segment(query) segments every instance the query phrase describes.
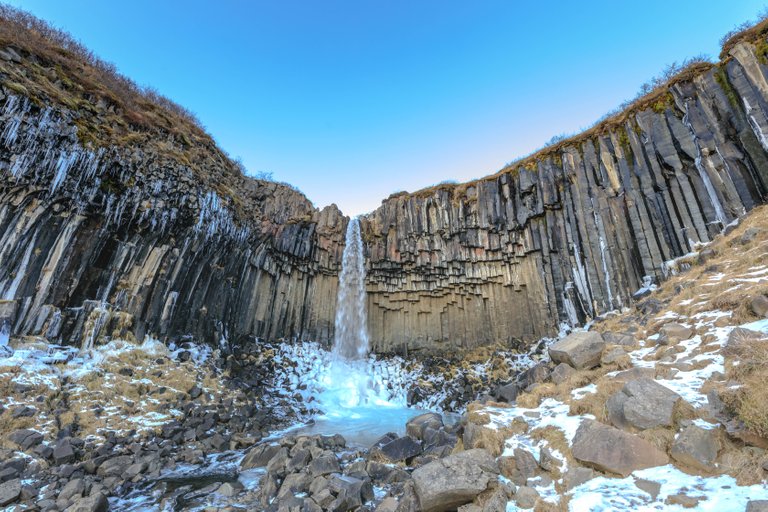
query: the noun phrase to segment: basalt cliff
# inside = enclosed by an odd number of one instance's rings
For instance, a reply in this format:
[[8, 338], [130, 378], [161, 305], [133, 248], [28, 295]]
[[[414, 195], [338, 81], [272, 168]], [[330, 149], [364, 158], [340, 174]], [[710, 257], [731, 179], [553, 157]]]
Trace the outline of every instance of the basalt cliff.
[[337, 281], [346, 220], [334, 205], [317, 211], [303, 195], [286, 185], [246, 177], [199, 129], [148, 102], [134, 107], [134, 113], [158, 112], [168, 126], [141, 127], [117, 97], [88, 91], [60, 64], [21, 46], [8, 46], [0, 53], [2, 73], [0, 105], [0, 324], [14, 336], [44, 336], [50, 340], [86, 346], [111, 337], [151, 335], [170, 339], [193, 337], [224, 345], [245, 335], [272, 338], [286, 337], [327, 340], [332, 335]]
[[[0, 325], [15, 336], [35, 335], [70, 344], [89, 345], [113, 336], [195, 337], [224, 345], [247, 336], [332, 341], [337, 286], [347, 220], [334, 205], [318, 211], [303, 195], [288, 186], [247, 177], [206, 137], [193, 130], [179, 130], [173, 114], [156, 105], [140, 105], [139, 113], [160, 120], [152, 129], [115, 95], [84, 83], [88, 74], [59, 61], [65, 53], [47, 54], [4, 37], [0, 60]], [[768, 70], [762, 32], [731, 45], [718, 64], [693, 66], [653, 93], [587, 131], [477, 181], [393, 195], [361, 220], [366, 255], [369, 332], [373, 350], [384, 352], [423, 349], [442, 351], [515, 341], [527, 342], [556, 333], [562, 323], [575, 325], [630, 303], [635, 292], [666, 277], [672, 259], [690, 252], [763, 200], [768, 192]]]
[[696, 66], [664, 88], [596, 127], [490, 176], [470, 183], [441, 185], [411, 194], [396, 194], [384, 201], [381, 207], [366, 217], [363, 225], [369, 251], [368, 310], [372, 344], [380, 351], [395, 347], [453, 349], [513, 340], [532, 340], [555, 333], [563, 322], [575, 326], [608, 311], [627, 306], [637, 291], [661, 281], [670, 270], [670, 261], [695, 249], [698, 243], [707, 242], [732, 221], [764, 200], [768, 189], [768, 65], [749, 42], [734, 45], [720, 64]]

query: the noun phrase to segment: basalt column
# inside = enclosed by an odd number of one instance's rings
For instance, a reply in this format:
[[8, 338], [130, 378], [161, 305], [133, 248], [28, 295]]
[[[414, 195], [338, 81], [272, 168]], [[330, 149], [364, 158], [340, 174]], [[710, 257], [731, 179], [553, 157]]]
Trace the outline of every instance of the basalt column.
[[378, 351], [413, 349], [448, 350], [519, 339], [527, 342], [557, 332], [561, 324], [576, 325], [607, 311], [627, 306], [645, 281], [659, 282], [669, 269], [666, 262], [696, 249], [699, 243], [709, 241], [730, 222], [765, 200], [768, 181], [768, 70], [751, 43], [739, 43], [719, 65], [706, 65], [585, 133], [511, 165], [492, 176], [462, 185], [441, 185], [411, 194], [395, 194], [360, 222], [369, 255], [368, 308], [371, 344]]

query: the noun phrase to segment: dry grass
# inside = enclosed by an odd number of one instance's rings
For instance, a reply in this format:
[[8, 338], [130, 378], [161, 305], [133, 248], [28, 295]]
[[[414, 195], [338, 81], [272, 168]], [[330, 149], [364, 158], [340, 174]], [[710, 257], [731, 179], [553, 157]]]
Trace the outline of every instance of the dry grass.
[[736, 383], [738, 387], [732, 385], [722, 390], [720, 394], [721, 398], [725, 404], [744, 424], [748, 431], [763, 438], [768, 438], [768, 385], [768, 340], [762, 339], [743, 340], [735, 346], [728, 346], [728, 358], [726, 362], [726, 377], [729, 382]]
[[[9, 48], [21, 57], [21, 62], [0, 59], [0, 84], [17, 94], [25, 96], [38, 106], [44, 105], [67, 110], [72, 114], [81, 143], [87, 147], [130, 146], [154, 150], [164, 161], [178, 163], [191, 169], [203, 186], [213, 189], [238, 215], [260, 219], [262, 214], [256, 200], [264, 192], [257, 190], [264, 184], [262, 179], [247, 178], [242, 163], [233, 160], [220, 149], [191, 112], [149, 88], [139, 86], [118, 72], [113, 64], [103, 61], [69, 35], [24, 11], [0, 3], [0, 50], [5, 51]], [[309, 211], [311, 204], [307, 199], [305, 211], [296, 212], [299, 217]], [[269, 187], [278, 187], [272, 182]]]
[[[553, 426], [536, 429], [530, 432], [530, 437], [537, 441], [542, 440], [546, 441], [549, 447], [558, 451], [564, 456], [567, 462], [567, 467], [572, 468], [580, 464], [573, 458], [570, 447], [563, 433], [563, 431]], [[549, 474], [556, 481], [561, 479], [563, 475], [558, 468]], [[564, 492], [565, 488], [560, 491]]]
[[724, 447], [719, 456], [719, 467], [721, 471], [732, 476], [736, 479], [738, 485], [753, 485], [765, 483], [765, 471], [762, 466], [768, 461], [768, 452], [758, 448], [744, 446], [725, 440]]
[[586, 395], [580, 400], [571, 399], [565, 402], [570, 405], [570, 415], [576, 415], [591, 414], [595, 416], [597, 420], [609, 424], [607, 412], [605, 405], [608, 398], [620, 390], [624, 386], [624, 382], [617, 381], [606, 377], [602, 377], [595, 382], [596, 388], [596, 393], [591, 393]]
[[637, 435], [650, 443], [663, 452], [667, 453], [671, 447], [675, 436], [675, 430], [662, 427], [657, 427], [655, 428], [648, 429], [637, 432]]

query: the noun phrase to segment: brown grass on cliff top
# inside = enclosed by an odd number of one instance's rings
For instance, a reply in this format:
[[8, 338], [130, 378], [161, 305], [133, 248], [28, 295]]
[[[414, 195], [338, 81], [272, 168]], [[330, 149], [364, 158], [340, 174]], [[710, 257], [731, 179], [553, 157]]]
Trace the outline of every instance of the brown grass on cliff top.
[[246, 178], [244, 167], [221, 150], [190, 111], [148, 87], [141, 87], [120, 73], [114, 65], [101, 59], [67, 33], [22, 10], [0, 4], [0, 52], [7, 54], [9, 48], [22, 58], [18, 59], [0, 59], [0, 84], [15, 94], [26, 96], [39, 106], [48, 105], [68, 110], [73, 115], [81, 144], [92, 147], [119, 146], [139, 147], [155, 151], [159, 156], [179, 163], [191, 169], [203, 185], [216, 191], [222, 199], [231, 198], [231, 207], [241, 215], [258, 215], [258, 209], [244, 198], [254, 189], [253, 184], [269, 178], [263, 174], [254, 179]]
[[31, 61], [29, 68], [49, 79], [40, 84], [34, 84], [30, 92], [41, 92], [50, 94], [49, 100], [58, 100], [69, 106], [73, 106], [72, 101], [83, 99], [94, 105], [100, 100], [120, 110], [125, 119], [132, 127], [152, 131], [160, 129], [179, 136], [191, 135], [201, 139], [210, 139], [193, 113], [149, 87], [141, 87], [120, 73], [113, 64], [103, 60], [67, 33], [24, 11], [0, 3], [0, 42], [30, 55]]

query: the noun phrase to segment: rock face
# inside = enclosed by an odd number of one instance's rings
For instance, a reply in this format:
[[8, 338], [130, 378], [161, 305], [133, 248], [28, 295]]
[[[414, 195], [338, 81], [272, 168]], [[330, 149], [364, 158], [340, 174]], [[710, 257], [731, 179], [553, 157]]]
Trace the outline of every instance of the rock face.
[[572, 447], [572, 453], [575, 459], [598, 470], [616, 474], [626, 477], [636, 470], [668, 464], [668, 456], [657, 449], [653, 445], [639, 437], [591, 420], [584, 420], [577, 431]]
[[424, 348], [444, 349], [516, 339], [531, 340], [556, 333], [561, 322], [576, 324], [601, 313], [626, 305], [634, 292], [643, 287], [645, 277], [658, 282], [664, 275], [667, 261], [692, 251], [694, 243], [708, 241], [731, 220], [764, 200], [768, 181], [768, 79], [751, 42], [737, 44], [719, 65], [699, 68], [691, 80], [681, 81], [612, 120], [478, 181], [459, 185], [443, 184], [411, 194], [394, 194], [362, 221], [369, 254], [368, 305], [371, 343], [380, 351]]
[[[103, 337], [124, 336], [130, 331], [140, 340], [144, 334], [174, 338], [193, 336], [222, 343], [244, 336], [300, 338], [322, 341], [332, 340], [338, 272], [347, 220], [334, 205], [318, 212], [302, 194], [282, 184], [246, 178], [212, 148], [210, 161], [183, 164], [158, 151], [154, 146], [93, 148], [82, 144], [77, 134], [77, 114], [64, 108], [42, 107], [4, 88], [0, 93], [0, 300], [0, 319], [15, 335], [38, 335], [87, 347]], [[236, 193], [221, 185], [237, 186]]]
[[438, 512], [450, 510], [455, 510], [458, 506], [471, 502], [477, 495], [486, 490], [491, 482], [496, 480], [499, 471], [495, 460], [488, 452], [482, 449], [470, 449], [430, 463], [415, 470], [412, 474], [416, 492], [420, 502], [422, 512]]
[[[742, 41], [719, 65], [705, 66], [586, 133], [550, 147], [487, 178], [460, 185], [441, 185], [411, 194], [395, 194], [360, 222], [366, 245], [369, 329], [373, 349], [380, 352], [428, 348], [439, 352], [511, 340], [531, 341], [556, 332], [562, 322], [574, 325], [627, 304], [635, 291], [666, 274], [666, 261], [691, 251], [696, 243], [711, 240], [729, 221], [763, 201], [768, 191], [768, 79], [752, 44]], [[30, 99], [23, 88], [3, 86], [0, 97], [0, 324], [14, 335], [37, 335], [87, 347], [108, 337], [147, 334], [175, 339], [193, 336], [225, 345], [252, 337], [331, 340], [344, 231], [348, 220], [333, 206], [317, 211], [305, 197], [288, 186], [247, 178], [212, 144], [179, 140], [165, 129], [100, 145], [93, 133], [110, 131], [118, 108], [100, 100], [77, 99], [89, 108]], [[54, 67], [26, 51], [14, 51], [19, 58], [0, 60], [1, 71], [11, 76], [58, 73]]]

